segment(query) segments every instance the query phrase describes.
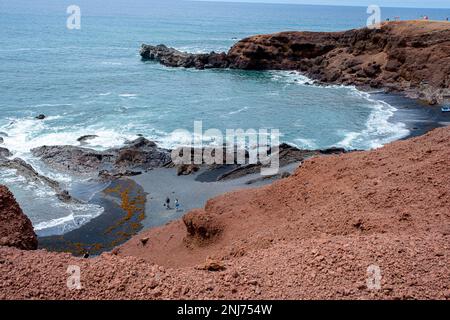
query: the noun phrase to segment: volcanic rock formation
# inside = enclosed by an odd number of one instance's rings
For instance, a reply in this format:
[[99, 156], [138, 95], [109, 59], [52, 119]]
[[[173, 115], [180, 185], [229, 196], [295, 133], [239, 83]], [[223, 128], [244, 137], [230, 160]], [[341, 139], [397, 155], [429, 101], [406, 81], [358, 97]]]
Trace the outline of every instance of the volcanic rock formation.
[[157, 60], [163, 64], [171, 67], [220, 68], [231, 68], [255, 70], [295, 70], [323, 83], [354, 85], [362, 87], [382, 88], [392, 91], [404, 92], [410, 97], [422, 99], [431, 104], [439, 103], [450, 97], [450, 24], [445, 22], [415, 21], [384, 22], [379, 29], [362, 28], [341, 32], [283, 32], [274, 34], [253, 36], [237, 42], [227, 53], [195, 54], [184, 53], [162, 45], [156, 46], [142, 45], [141, 56], [145, 59]]

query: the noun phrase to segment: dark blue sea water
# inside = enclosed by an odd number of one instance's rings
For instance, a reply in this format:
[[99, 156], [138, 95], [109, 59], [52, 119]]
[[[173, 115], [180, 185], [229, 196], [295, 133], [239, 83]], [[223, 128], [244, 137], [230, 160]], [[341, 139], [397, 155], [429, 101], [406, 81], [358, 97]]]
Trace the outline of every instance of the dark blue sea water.
[[[292, 30], [335, 31], [365, 26], [368, 15], [365, 7], [341, 7], [176, 1], [32, 1], [17, 0], [0, 2], [0, 132], [6, 133], [3, 146], [30, 162], [39, 170], [45, 170], [30, 154], [30, 149], [41, 145], [78, 144], [76, 138], [88, 134], [98, 134], [89, 147], [102, 149], [119, 145], [140, 133], [166, 147], [173, 147], [183, 142], [185, 137], [171, 134], [176, 128], [192, 130], [194, 121], [203, 121], [204, 128], [280, 129], [281, 141], [305, 148], [322, 148], [332, 146], [363, 149], [374, 148], [409, 134], [408, 127], [396, 115], [396, 104], [389, 104], [353, 88], [336, 86], [330, 87], [306, 86], [307, 79], [300, 74], [278, 71], [256, 72], [229, 70], [207, 70], [203, 71], [167, 68], [155, 63], [141, 61], [138, 52], [141, 43], [159, 44], [164, 43], [182, 50], [194, 52], [225, 51], [241, 38], [256, 34]], [[63, 224], [75, 217], [87, 220], [103, 210], [90, 205], [68, 206], [52, 200], [46, 188], [31, 185], [10, 171], [2, 171], [0, 182], [11, 187], [38, 231], [57, 224]], [[443, 19], [450, 14], [450, 10], [382, 8], [383, 18], [399, 16], [404, 20], [427, 15], [434, 19]], [[81, 13], [81, 30], [69, 30], [66, 26], [66, 7], [72, 4], [80, 5]], [[75, 178], [46, 170], [48, 175], [70, 186]], [[42, 113], [48, 116], [43, 122], [33, 118]]]

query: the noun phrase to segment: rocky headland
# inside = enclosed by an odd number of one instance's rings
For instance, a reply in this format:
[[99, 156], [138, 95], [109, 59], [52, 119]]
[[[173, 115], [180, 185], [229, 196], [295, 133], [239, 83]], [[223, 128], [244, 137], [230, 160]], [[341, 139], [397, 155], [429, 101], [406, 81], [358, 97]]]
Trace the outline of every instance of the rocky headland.
[[209, 68], [228, 68], [252, 70], [292, 70], [299, 71], [319, 82], [329, 84], [355, 85], [361, 88], [375, 88], [404, 93], [409, 97], [420, 99], [432, 104], [441, 103], [450, 97], [450, 25], [446, 22], [414, 21], [385, 22], [378, 28], [373, 29], [365, 28], [339, 32], [283, 32], [274, 34], [254, 36], [240, 40], [227, 53], [193, 54], [183, 52], [161, 45], [143, 45], [140, 52], [143, 59], [156, 60], [167, 66], [204, 69]]

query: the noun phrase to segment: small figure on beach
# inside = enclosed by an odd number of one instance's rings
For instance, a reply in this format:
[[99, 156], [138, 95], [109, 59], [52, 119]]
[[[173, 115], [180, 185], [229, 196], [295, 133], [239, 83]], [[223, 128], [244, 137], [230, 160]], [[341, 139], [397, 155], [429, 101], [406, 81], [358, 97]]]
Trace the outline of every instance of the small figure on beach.
[[178, 199], [175, 199], [175, 207], [177, 212], [181, 211], [180, 210], [180, 204]]
[[170, 199], [171, 198], [167, 197], [164, 205], [168, 211], [169, 210], [171, 209], [170, 206]]

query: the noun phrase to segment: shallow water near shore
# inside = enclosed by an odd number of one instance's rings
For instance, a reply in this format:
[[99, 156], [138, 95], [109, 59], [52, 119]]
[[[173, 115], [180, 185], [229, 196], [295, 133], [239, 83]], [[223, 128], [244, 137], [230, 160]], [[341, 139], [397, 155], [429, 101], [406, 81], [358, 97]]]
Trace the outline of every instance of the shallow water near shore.
[[[75, 196], [89, 203], [74, 205], [63, 204], [56, 199], [53, 191], [41, 185], [32, 185], [9, 171], [0, 170], [0, 182], [11, 188], [24, 211], [30, 218], [39, 235], [67, 233], [102, 215], [105, 209], [100, 205], [91, 201], [103, 186], [47, 168], [30, 154], [31, 149], [39, 146], [61, 144], [79, 145], [77, 138], [88, 133], [98, 135], [85, 146], [97, 149], [119, 146], [140, 134], [157, 142], [160, 146], [171, 148], [183, 143], [186, 137], [171, 134], [174, 129], [193, 130], [194, 121], [202, 120], [205, 129], [280, 129], [281, 141], [303, 148], [311, 149], [335, 146], [351, 149], [370, 149], [410, 135], [419, 134], [448, 121], [436, 108], [424, 108], [409, 100], [396, 96], [363, 93], [352, 87], [311, 85], [312, 81], [295, 72], [268, 71], [262, 72], [231, 70], [192, 70], [167, 68], [155, 63], [141, 61], [138, 52], [141, 43], [162, 43], [192, 52], [224, 51], [240, 39], [254, 34], [275, 32], [283, 30], [341, 30], [363, 26], [367, 18], [365, 8], [348, 8], [250, 4], [173, 2], [138, 6], [110, 4], [100, 10], [81, 0], [83, 11], [82, 30], [70, 31], [65, 27], [66, 7], [61, 3], [36, 10], [16, 10], [8, 4], [2, 7], [0, 43], [2, 98], [0, 102], [0, 128], [4, 141], [0, 146], [8, 148], [14, 156], [23, 158], [40, 172], [64, 184]], [[165, 173], [157, 172], [135, 178], [152, 191], [158, 190], [158, 184], [165, 184], [161, 197], [175, 186], [183, 196], [182, 202], [189, 208], [194, 195], [189, 198], [190, 183], [178, 186], [179, 179]], [[450, 14], [444, 10], [387, 9], [382, 11], [387, 17], [396, 15], [414, 19], [422, 14], [440, 18]], [[193, 206], [204, 202], [207, 197], [233, 188], [220, 187], [209, 193], [205, 184], [194, 187], [205, 190], [204, 196]], [[145, 219], [146, 226], [154, 226], [167, 219], [162, 216]], [[47, 116], [42, 122], [33, 118], [41, 113]], [[157, 207], [148, 204], [149, 218]]]

